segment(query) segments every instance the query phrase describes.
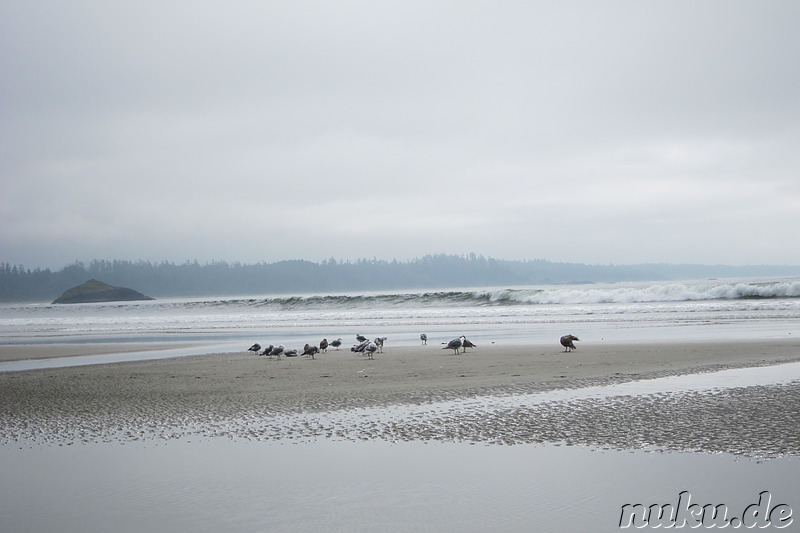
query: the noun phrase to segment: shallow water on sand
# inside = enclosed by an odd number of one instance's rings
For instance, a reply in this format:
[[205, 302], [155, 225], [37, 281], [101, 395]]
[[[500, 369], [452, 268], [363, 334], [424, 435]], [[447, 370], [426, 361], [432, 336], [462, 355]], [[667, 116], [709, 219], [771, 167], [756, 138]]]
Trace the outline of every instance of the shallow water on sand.
[[393, 406], [374, 408], [351, 409], [344, 412], [354, 414], [349, 417], [363, 419], [369, 417], [387, 420], [390, 415], [396, 419], [412, 417], [435, 412], [441, 414], [449, 411], [476, 410], [490, 411], [527, 406], [548, 402], [566, 402], [591, 399], [604, 399], [622, 396], [638, 396], [658, 394], [674, 394], [690, 392], [711, 392], [734, 388], [788, 384], [800, 380], [800, 362], [796, 362], [760, 367], [735, 368], [703, 373], [678, 375], [652, 379], [636, 380], [615, 384], [556, 390], [526, 394], [499, 396], [488, 395], [471, 398], [438, 402], [419, 406]]
[[725, 455], [628, 452], [548, 445], [490, 446], [444, 443], [347, 443], [326, 441], [286, 444], [278, 442], [247, 442], [213, 439], [195, 442], [170, 442], [165, 444], [93, 445], [0, 450], [1, 476], [0, 527], [3, 531], [123, 532], [158, 531], [230, 532], [273, 531], [354, 531], [484, 531], [529, 532], [617, 531], [622, 504], [676, 504], [680, 491], [690, 491], [694, 503], [727, 504], [731, 517], [758, 500], [759, 492], [770, 490], [774, 504], [784, 503], [800, 510], [800, 461], [789, 458], [758, 462]]
[[[680, 492], [689, 491], [693, 504], [727, 505], [728, 517], [740, 517], [747, 506], [758, 503], [760, 492], [770, 491], [773, 506], [783, 504], [800, 510], [800, 455], [757, 460], [726, 454], [625, 450], [610, 447], [528, 443], [511, 446], [477, 441], [436, 441], [419, 436], [409, 441], [328, 438], [291, 432], [305, 415], [293, 415], [280, 422], [273, 418], [269, 424], [282, 429], [275, 435], [250, 440], [239, 432], [186, 434], [176, 439], [83, 443], [65, 438], [52, 444], [9, 443], [0, 448], [0, 531], [125, 532], [153, 531], [234, 532], [269, 531], [293, 532], [320, 531], [337, 532], [386, 531], [530, 532], [618, 531], [623, 504], [677, 505]], [[529, 395], [493, 396], [453, 402], [311, 414], [305, 418], [323, 417], [340, 431], [358, 433], [360, 427], [412, 418], [426, 427], [448, 411], [491, 412], [522, 404], [567, 404], [592, 400], [605, 401], [622, 395], [719, 394], [796, 381], [799, 362], [771, 367], [739, 369]], [[714, 427], [693, 429], [713, 436]], [[798, 531], [798, 521], [782, 531]]]

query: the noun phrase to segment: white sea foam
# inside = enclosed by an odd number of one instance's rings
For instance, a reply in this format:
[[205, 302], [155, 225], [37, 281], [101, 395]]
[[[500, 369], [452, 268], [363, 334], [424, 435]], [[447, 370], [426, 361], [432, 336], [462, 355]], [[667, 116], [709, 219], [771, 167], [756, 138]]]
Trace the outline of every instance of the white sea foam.
[[642, 285], [605, 285], [600, 287], [590, 286], [521, 290], [507, 289], [477, 293], [485, 296], [492, 302], [507, 302], [523, 304], [579, 304], [612, 303], [675, 302], [685, 302], [711, 300], [732, 300], [756, 298], [800, 298], [800, 280], [772, 282], [741, 282], [731, 283], [709, 282], [683, 283], [662, 283]]

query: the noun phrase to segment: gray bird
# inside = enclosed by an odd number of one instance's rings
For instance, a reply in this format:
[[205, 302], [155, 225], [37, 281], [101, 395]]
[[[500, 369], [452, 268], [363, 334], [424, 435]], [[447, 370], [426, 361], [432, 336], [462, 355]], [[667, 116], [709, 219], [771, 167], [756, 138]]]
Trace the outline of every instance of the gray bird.
[[573, 342], [574, 341], [578, 341], [580, 340], [577, 336], [571, 335], [565, 335], [560, 338], [560, 344], [565, 347], [564, 353], [565, 352], [577, 349]]
[[420, 338], [422, 342], [423, 345], [427, 344], [427, 338], [428, 338], [426, 334], [424, 333], [423, 332], [420, 336]]
[[278, 359], [280, 359], [280, 355], [283, 353], [284, 349], [284, 345], [280, 345], [278, 346], [273, 348], [268, 355], [271, 357], [276, 355]]
[[249, 349], [248, 347], [248, 351], [251, 351], [256, 353], [260, 351], [261, 349], [261, 345], [258, 343], [254, 343]]
[[275, 346], [271, 344], [262, 351], [259, 355], [266, 355], [268, 356], [274, 347]]
[[368, 359], [374, 359], [373, 354], [377, 351], [378, 347], [375, 342], [368, 342], [364, 350], [367, 353]]
[[389, 338], [387, 337], [376, 337], [373, 341], [377, 346], [380, 353], [384, 352], [383, 351], [384, 342]]
[[351, 347], [351, 351], [360, 353], [363, 352], [370, 342], [369, 340], [366, 340], [358, 344]]
[[462, 345], [465, 353], [467, 348], [474, 348], [477, 346], [463, 336], [463, 334], [460, 338], [462, 342]]
[[319, 350], [317, 346], [313, 346], [308, 344], [305, 344], [303, 353], [301, 354], [305, 356], [310, 355], [312, 359], [315, 359], [315, 354], [319, 352]]
[[338, 351], [342, 343], [342, 338], [338, 338], [338, 339], [332, 341], [331, 340], [330, 345], [337, 349]]
[[[455, 338], [457, 339], [453, 339], [442, 349], [453, 349], [456, 355], [459, 353], [459, 350], [462, 346], [462, 342], [461, 338]], [[441, 343], [444, 344], [446, 343]]]
[[357, 334], [356, 336], [356, 340], [361, 343], [362, 342], [368, 341], [368, 339], [364, 336], [360, 334]]

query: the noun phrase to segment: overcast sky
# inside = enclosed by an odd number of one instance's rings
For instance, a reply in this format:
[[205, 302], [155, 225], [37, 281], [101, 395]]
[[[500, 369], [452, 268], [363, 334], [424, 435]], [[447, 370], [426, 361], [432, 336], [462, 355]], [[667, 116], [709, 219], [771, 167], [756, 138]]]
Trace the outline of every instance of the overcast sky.
[[0, 1], [0, 262], [58, 269], [79, 259], [271, 262], [286, 259], [409, 259], [435, 253], [593, 263], [800, 264], [800, 2], [794, 1], [415, 1], [257, 1], [139, 0], [135, 2], [6, 0]]

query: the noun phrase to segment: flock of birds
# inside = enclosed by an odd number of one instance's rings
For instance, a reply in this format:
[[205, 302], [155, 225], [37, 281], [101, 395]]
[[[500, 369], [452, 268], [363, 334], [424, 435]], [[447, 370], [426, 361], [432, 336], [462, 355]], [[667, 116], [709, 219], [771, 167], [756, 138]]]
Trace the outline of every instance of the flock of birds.
[[[288, 357], [308, 356], [315, 360], [316, 353], [326, 353], [329, 346], [339, 350], [342, 344], [342, 337], [329, 342], [325, 337], [318, 345], [305, 344], [302, 354], [296, 349], [285, 349], [283, 344], [276, 346], [271, 344], [264, 348], [257, 342], [247, 349], [261, 356], [276, 357], [280, 359], [281, 355]], [[351, 352], [366, 353], [369, 359], [373, 359], [376, 352], [382, 353], [384, 344], [388, 337], [377, 337], [371, 340], [363, 335], [357, 333], [356, 338], [357, 343], [351, 347]], [[463, 335], [443, 344], [445, 350], [453, 349], [455, 354], [465, 353], [468, 348], [478, 347]], [[560, 344], [565, 348], [564, 353], [577, 349], [573, 342], [581, 340], [572, 334], [560, 337]], [[428, 336], [422, 332], [420, 339], [423, 345], [427, 344]]]
[[355, 336], [359, 344], [355, 344], [351, 347], [351, 351], [358, 353], [366, 353], [369, 359], [373, 359], [374, 353], [378, 352], [382, 353], [384, 344], [388, 337], [376, 337], [375, 339], [371, 340], [360, 334]]
[[[319, 353], [326, 353], [329, 346], [339, 350], [343, 342], [342, 338], [337, 338], [329, 342], [326, 337], [317, 345], [313, 345], [306, 343], [301, 353], [296, 349], [291, 349], [287, 350], [283, 344], [276, 346], [271, 344], [264, 349], [260, 343], [253, 344], [248, 350], [253, 352], [261, 356], [274, 357], [280, 359], [281, 355], [287, 357], [308, 356], [315, 360], [315, 355]], [[351, 346], [351, 351], [361, 353], [366, 353], [369, 359], [373, 359], [376, 352], [382, 353], [384, 344], [388, 337], [377, 337], [371, 340], [360, 334], [355, 336], [358, 343]]]

